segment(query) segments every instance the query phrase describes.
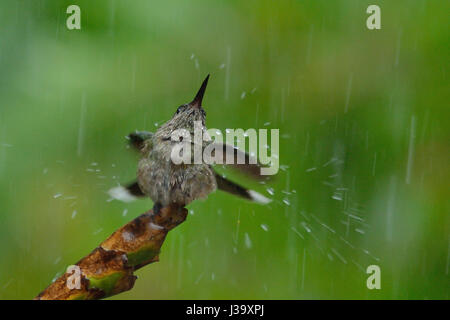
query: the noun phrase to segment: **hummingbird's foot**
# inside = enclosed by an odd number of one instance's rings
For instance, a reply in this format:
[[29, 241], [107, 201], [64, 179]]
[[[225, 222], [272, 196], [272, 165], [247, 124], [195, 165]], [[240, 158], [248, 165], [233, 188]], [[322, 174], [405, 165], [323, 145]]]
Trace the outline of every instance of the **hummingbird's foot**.
[[162, 208], [162, 204], [160, 202], [156, 202], [153, 207], [153, 213], [157, 215], [159, 215], [160, 211]]

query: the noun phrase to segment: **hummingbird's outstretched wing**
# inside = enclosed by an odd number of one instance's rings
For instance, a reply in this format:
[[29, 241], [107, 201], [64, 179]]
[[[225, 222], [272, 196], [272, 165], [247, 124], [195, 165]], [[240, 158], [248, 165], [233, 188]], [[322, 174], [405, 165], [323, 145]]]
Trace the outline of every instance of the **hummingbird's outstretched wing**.
[[154, 136], [152, 132], [144, 131], [136, 131], [134, 132], [129, 134], [127, 137], [130, 143], [130, 145], [140, 151], [144, 147], [144, 143], [145, 141], [150, 139]]
[[[257, 162], [257, 159], [246, 152], [239, 149], [238, 148], [228, 144], [214, 142], [213, 145], [214, 150], [218, 149], [222, 149], [222, 157], [223, 155], [222, 163], [227, 165], [226, 161], [232, 159], [232, 164], [229, 165], [241, 172], [249, 176], [254, 179], [261, 180], [266, 180], [274, 178], [271, 176], [261, 175], [261, 168], [264, 166]], [[150, 140], [153, 136], [153, 132], [143, 131], [137, 131], [132, 133], [127, 136], [131, 146], [135, 148], [136, 150], [141, 151], [145, 145], [145, 141]], [[243, 159], [244, 163], [242, 164], [238, 163], [238, 159]], [[205, 144], [203, 147], [207, 146], [209, 144]]]
[[219, 174], [215, 173], [216, 180], [218, 189], [249, 200], [264, 204], [270, 203], [272, 200], [255, 191], [247, 189], [225, 178]]
[[[273, 176], [261, 175], [261, 168], [264, 166], [257, 162], [257, 159], [246, 152], [239, 149], [238, 148], [228, 144], [214, 142], [213, 145], [216, 149], [222, 148], [223, 164], [227, 165], [226, 161], [232, 159], [233, 163], [229, 165], [254, 179], [261, 180], [265, 180], [270, 178]], [[238, 164], [238, 159], [242, 159], [246, 162], [242, 164]]]
[[144, 197], [146, 196], [141, 190], [137, 182], [133, 182], [125, 186], [118, 186], [109, 190], [108, 193], [113, 199], [116, 199], [125, 202], [131, 202], [135, 200], [136, 200], [136, 198]]

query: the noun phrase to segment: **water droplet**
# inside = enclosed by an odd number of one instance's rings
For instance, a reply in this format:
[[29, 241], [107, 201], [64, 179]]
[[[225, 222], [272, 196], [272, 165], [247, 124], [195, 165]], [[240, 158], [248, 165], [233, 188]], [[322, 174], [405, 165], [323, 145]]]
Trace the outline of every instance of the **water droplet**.
[[311, 230], [306, 223], [307, 222], [302, 222], [301, 224], [305, 230], [309, 233], [311, 233]]
[[341, 194], [337, 193], [335, 193], [334, 195], [333, 193], [332, 199], [339, 201], [342, 201], [343, 199]]
[[248, 234], [249, 233], [245, 233], [244, 237], [245, 241], [245, 245], [247, 249], [251, 249], [252, 245], [252, 242]]

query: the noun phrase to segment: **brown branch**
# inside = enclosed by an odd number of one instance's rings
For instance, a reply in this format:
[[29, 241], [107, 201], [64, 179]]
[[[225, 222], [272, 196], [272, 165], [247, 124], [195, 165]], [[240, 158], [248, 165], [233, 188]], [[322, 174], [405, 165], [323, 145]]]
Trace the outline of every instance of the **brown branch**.
[[38, 300], [65, 300], [82, 299], [86, 300], [99, 299], [118, 294], [133, 288], [136, 278], [134, 271], [148, 264], [159, 260], [158, 256], [162, 245], [168, 232], [187, 219], [187, 209], [175, 206], [170, 206], [161, 209], [159, 213], [155, 214], [150, 210], [125, 225], [116, 231], [89, 254], [74, 265], [81, 271], [78, 289], [74, 287], [74, 273], [65, 273], [50, 285], [34, 299]]

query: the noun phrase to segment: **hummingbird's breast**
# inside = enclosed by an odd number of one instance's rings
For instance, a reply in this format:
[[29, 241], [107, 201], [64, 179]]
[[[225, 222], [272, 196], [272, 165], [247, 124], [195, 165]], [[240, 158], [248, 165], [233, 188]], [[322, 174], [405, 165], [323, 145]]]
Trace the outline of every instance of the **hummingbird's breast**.
[[183, 164], [177, 165], [172, 162], [170, 155], [171, 147], [163, 142], [155, 147], [143, 158], [139, 162], [137, 175], [139, 185], [142, 191], [150, 197], [154, 203], [158, 202], [165, 206], [174, 203], [184, 206], [196, 199], [206, 198], [208, 194], [216, 190], [217, 186], [214, 173], [208, 164]]

